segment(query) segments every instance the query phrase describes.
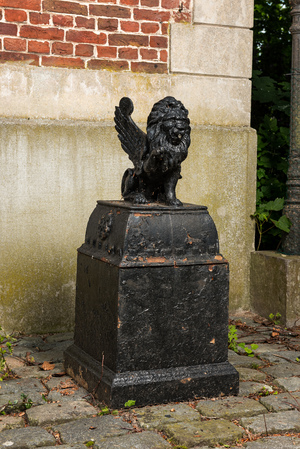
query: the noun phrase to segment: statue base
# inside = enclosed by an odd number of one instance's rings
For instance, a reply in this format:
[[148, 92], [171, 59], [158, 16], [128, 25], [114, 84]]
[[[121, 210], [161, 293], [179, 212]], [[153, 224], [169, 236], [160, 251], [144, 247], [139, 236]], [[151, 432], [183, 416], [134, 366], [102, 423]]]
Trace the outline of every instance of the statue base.
[[149, 404], [188, 400], [198, 397], [210, 397], [237, 394], [239, 382], [237, 370], [228, 363], [228, 262], [219, 254], [217, 231], [206, 207], [186, 204], [176, 208], [153, 204], [138, 206], [119, 201], [99, 201], [88, 223], [85, 242], [78, 251], [76, 303], [74, 344], [65, 353], [65, 369], [77, 382], [113, 408], [122, 408], [129, 399], [135, 400], [137, 406]]

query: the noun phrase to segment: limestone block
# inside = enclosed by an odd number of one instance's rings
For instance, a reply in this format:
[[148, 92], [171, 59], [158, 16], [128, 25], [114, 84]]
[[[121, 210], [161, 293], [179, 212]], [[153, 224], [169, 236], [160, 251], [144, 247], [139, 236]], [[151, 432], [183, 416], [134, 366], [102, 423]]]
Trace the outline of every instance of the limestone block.
[[179, 23], [173, 23], [171, 27], [170, 68], [173, 73], [184, 73], [217, 76], [225, 76], [246, 78], [250, 78], [252, 73], [252, 31], [248, 29], [223, 27], [222, 26], [195, 25]]
[[254, 1], [252, 0], [195, 0], [194, 7], [194, 23], [206, 23], [240, 27], [251, 28], [253, 27], [253, 21]]
[[[111, 200], [121, 198], [120, 185], [124, 170], [131, 165], [126, 154], [121, 148], [112, 123], [106, 126], [103, 122], [64, 121], [2, 120], [0, 126], [0, 166], [4, 168], [0, 185], [0, 254], [0, 323], [7, 329], [38, 333], [65, 331], [72, 328], [74, 321], [75, 280], [77, 248], [83, 243], [87, 221], [98, 199]], [[191, 137], [192, 141], [188, 157], [182, 165], [183, 179], [178, 182], [177, 194], [182, 201], [197, 204], [207, 205], [218, 229], [221, 252], [230, 262], [230, 309], [249, 306], [250, 253], [253, 249], [254, 225], [249, 215], [255, 210], [256, 147], [256, 133], [247, 127], [236, 128], [232, 127], [193, 126]], [[189, 101], [180, 95], [187, 107]], [[189, 93], [189, 99], [195, 94]]]
[[201, 124], [227, 126], [250, 126], [251, 82], [246, 79], [238, 79], [188, 75], [184, 74], [162, 75], [136, 74], [124, 72], [119, 73], [104, 71], [43, 68], [10, 63], [0, 65], [0, 94], [1, 102], [0, 117], [43, 119], [96, 121], [99, 126], [99, 121], [112, 123], [115, 108], [122, 96], [129, 96], [133, 101], [135, 109], [133, 115], [135, 122], [145, 122], [153, 104], [168, 95], [172, 95], [182, 101], [189, 111], [189, 116], [192, 124]]
[[270, 251], [260, 251], [251, 253], [251, 283], [250, 290], [252, 307], [258, 313], [263, 316], [268, 317], [270, 313], [280, 313], [282, 321], [288, 326], [292, 326], [300, 323], [300, 257], [286, 255]]

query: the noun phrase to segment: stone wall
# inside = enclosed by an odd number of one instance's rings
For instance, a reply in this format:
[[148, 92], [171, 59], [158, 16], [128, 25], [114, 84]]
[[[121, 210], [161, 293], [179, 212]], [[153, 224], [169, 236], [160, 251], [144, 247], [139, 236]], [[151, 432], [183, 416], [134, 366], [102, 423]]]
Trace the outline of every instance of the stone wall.
[[[207, 205], [218, 228], [221, 252], [230, 262], [230, 309], [249, 308], [250, 253], [253, 249], [254, 227], [250, 217], [255, 208], [256, 152], [256, 134], [250, 127], [252, 23], [253, 17], [253, 0], [196, 0], [191, 10], [185, 3], [181, 12], [187, 14], [185, 22], [178, 22], [178, 4], [159, 2], [158, 6], [150, 5], [148, 0], [135, 6], [121, 3], [85, 2], [22, 0], [0, 0], [0, 38], [2, 43], [0, 71], [0, 163], [1, 169], [0, 202], [0, 323], [8, 329], [35, 332], [57, 331], [72, 328], [74, 320], [76, 249], [83, 242], [87, 220], [98, 199], [120, 199], [120, 183], [123, 171], [132, 164], [120, 147], [113, 125], [114, 109], [123, 95], [131, 97], [136, 107], [132, 118], [143, 127], [153, 103], [170, 94], [181, 100], [190, 112], [192, 128], [192, 142], [187, 160], [182, 165], [183, 178], [178, 184], [177, 195], [182, 201]], [[39, 54], [37, 63], [26, 56], [30, 40], [49, 43], [52, 52], [54, 42], [60, 42], [66, 49], [71, 43], [74, 53], [80, 44], [93, 47], [93, 58], [80, 56], [86, 66], [92, 62], [98, 70], [42, 66], [43, 56]], [[62, 30], [67, 37], [68, 31], [108, 35], [107, 43], [74, 42], [4, 35], [5, 26], [15, 25], [20, 34], [23, 22], [7, 23], [7, 10], [25, 10], [28, 27]], [[108, 10], [107, 6], [144, 11], [161, 8], [169, 11], [167, 22], [133, 17], [128, 19], [138, 31], [122, 31], [121, 18], [81, 15], [70, 10], [47, 11], [37, 8], [41, 5], [48, 8], [95, 7], [93, 11]], [[167, 64], [162, 71], [134, 73], [133, 59], [128, 57], [126, 67], [101, 66], [100, 61], [121, 62], [119, 50], [122, 46], [131, 49], [138, 63]], [[142, 49], [127, 37], [147, 35], [149, 46], [153, 35], [167, 40], [166, 48], [154, 47], [143, 49], [157, 52], [155, 60], [143, 60]], [[99, 58], [98, 47], [110, 48], [109, 35], [123, 36], [128, 45], [119, 45], [115, 58]], [[25, 52], [5, 49], [5, 39], [26, 40]], [[99, 29], [100, 19], [118, 20], [118, 31], [104, 31]], [[55, 16], [72, 18], [72, 27], [54, 23]], [[60, 55], [43, 55], [63, 61], [77, 58], [76, 53]], [[32, 23], [30, 17], [44, 17], [49, 15], [49, 23]], [[158, 24], [145, 35], [142, 23]], [[83, 31], [78, 25], [93, 23], [96, 29]], [[168, 55], [167, 62], [160, 60], [163, 50]], [[79, 16], [87, 21], [78, 22]]]

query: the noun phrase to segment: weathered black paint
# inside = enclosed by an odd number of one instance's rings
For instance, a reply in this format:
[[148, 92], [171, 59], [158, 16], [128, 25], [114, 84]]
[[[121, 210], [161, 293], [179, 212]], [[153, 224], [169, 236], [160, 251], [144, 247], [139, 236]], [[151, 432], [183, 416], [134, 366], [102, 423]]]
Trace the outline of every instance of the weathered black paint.
[[91, 391], [98, 383], [97, 396], [113, 407], [122, 407], [128, 399], [135, 399], [137, 405], [189, 399], [195, 396], [216, 396], [221, 393], [228, 394], [238, 394], [238, 373], [227, 361], [228, 315], [228, 262], [218, 253], [219, 248], [216, 228], [205, 207], [186, 204], [177, 208], [152, 204], [136, 206], [129, 203], [100, 201], [91, 216], [87, 228], [85, 242], [78, 251], [75, 336], [74, 345], [66, 351], [66, 370]]

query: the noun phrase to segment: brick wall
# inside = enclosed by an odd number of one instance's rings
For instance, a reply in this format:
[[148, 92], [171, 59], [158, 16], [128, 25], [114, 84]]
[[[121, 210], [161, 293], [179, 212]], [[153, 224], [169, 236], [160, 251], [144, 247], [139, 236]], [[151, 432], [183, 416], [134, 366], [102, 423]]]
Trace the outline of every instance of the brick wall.
[[168, 30], [170, 22], [191, 22], [190, 0], [128, 0], [76, 1], [54, 0], [0, 0], [0, 62], [13, 61], [26, 61], [30, 64], [40, 66], [47, 66], [131, 71], [135, 72], [164, 73], [168, 72], [169, 40]]

